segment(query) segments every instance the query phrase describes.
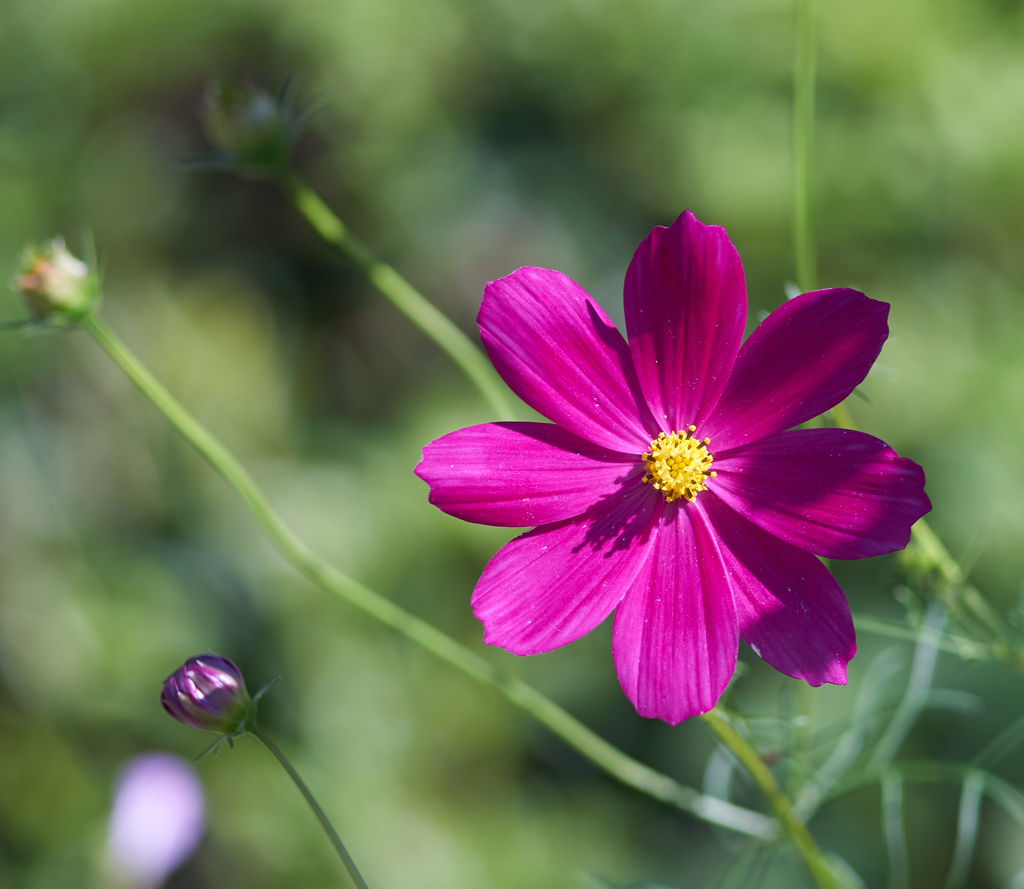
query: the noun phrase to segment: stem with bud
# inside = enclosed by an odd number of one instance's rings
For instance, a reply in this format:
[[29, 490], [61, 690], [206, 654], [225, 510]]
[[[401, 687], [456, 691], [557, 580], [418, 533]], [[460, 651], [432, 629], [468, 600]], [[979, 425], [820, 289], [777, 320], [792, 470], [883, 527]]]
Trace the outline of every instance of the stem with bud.
[[365, 274], [374, 287], [449, 355], [479, 390], [499, 419], [506, 422], [517, 418], [507, 398], [503, 385], [482, 351], [444, 314], [439, 310], [391, 266], [376, 257], [368, 247], [358, 240], [341, 220], [313, 190], [294, 173], [286, 172], [279, 177], [278, 182], [299, 211], [323, 240], [344, 255]]
[[357, 889], [368, 889], [368, 886], [342, 841], [314, 796], [299, 774], [276, 744], [265, 734], [255, 721], [250, 721], [247, 726], [248, 731], [258, 738], [283, 767], [302, 795], [329, 839]]
[[599, 736], [533, 687], [498, 670], [491, 664], [438, 629], [346, 575], [319, 557], [286, 526], [240, 462], [165, 389], [94, 312], [80, 323], [128, 377], [236, 491], [279, 551], [297, 570], [321, 588], [353, 604], [474, 679], [497, 689], [512, 703], [527, 712], [589, 760], [626, 785], [707, 821], [759, 839], [773, 839], [779, 833], [776, 821], [762, 814], [703, 794], [633, 759]]

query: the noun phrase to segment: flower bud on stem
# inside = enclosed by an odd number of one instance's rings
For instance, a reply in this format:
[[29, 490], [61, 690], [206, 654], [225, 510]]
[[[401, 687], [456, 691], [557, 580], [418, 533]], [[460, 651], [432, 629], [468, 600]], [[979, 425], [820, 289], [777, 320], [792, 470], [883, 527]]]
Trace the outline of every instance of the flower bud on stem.
[[515, 413], [505, 393], [503, 385], [478, 346], [391, 266], [382, 261], [360, 242], [319, 196], [290, 169], [290, 151], [297, 137], [310, 115], [309, 109], [295, 110], [290, 82], [276, 97], [252, 83], [213, 79], [206, 86], [203, 121], [208, 138], [218, 151], [193, 157], [187, 161], [189, 168], [230, 170], [244, 178], [276, 182], [315, 231], [329, 245], [341, 253], [366, 275], [372, 285], [445, 352], [477, 387], [500, 421], [516, 420]]
[[460, 368], [477, 388], [501, 421], [516, 420], [516, 415], [507, 398], [502, 383], [479, 347], [474, 344], [466, 334], [428, 300], [391, 266], [379, 259], [369, 248], [356, 238], [343, 222], [313, 190], [294, 173], [284, 172], [279, 179], [279, 185], [302, 215], [324, 241], [345, 256], [364, 273], [373, 286], [440, 347]]
[[279, 95], [275, 96], [250, 82], [215, 79], [208, 83], [204, 94], [203, 125], [210, 142], [218, 149], [218, 154], [193, 157], [191, 166], [230, 170], [246, 178], [257, 180], [271, 180], [287, 168], [292, 146], [305, 121], [304, 115], [294, 113], [291, 83], [286, 83]]
[[[96, 313], [99, 292], [98, 283], [88, 301], [64, 303], [73, 307], [63, 316], [71, 325], [86, 330], [128, 377], [239, 494], [283, 556], [316, 585], [351, 602], [473, 678], [496, 688], [512, 703], [527, 712], [601, 768], [633, 788], [702, 819], [750, 836], [773, 841], [779, 834], [777, 822], [757, 812], [700, 793], [636, 761], [605, 741], [545, 696], [523, 682], [500, 673], [492, 665], [440, 631], [324, 562], [287, 528], [239, 461], [151, 375]], [[282, 753], [255, 724], [256, 703], [272, 682], [250, 700], [238, 668], [226, 659], [211, 655], [193, 659], [169, 678], [161, 699], [170, 714], [191, 727], [222, 732], [214, 748], [248, 731], [257, 735], [284, 767], [312, 809], [358, 887], [366, 886], [314, 797]], [[822, 858], [805, 830], [799, 836], [791, 834], [793, 823], [782, 822], [811, 868]], [[299, 192], [304, 206], [315, 216], [321, 207], [328, 225], [331, 217], [344, 238], [344, 227], [311, 191]], [[74, 277], [83, 278], [82, 269], [59, 254], [63, 242], [54, 241], [49, 261]], [[362, 254], [368, 268], [377, 268], [377, 280], [387, 283], [389, 275], [422, 300], [389, 266], [374, 261], [368, 251]], [[757, 755], [736, 732], [722, 739], [743, 762]], [[35, 280], [24, 283], [35, 290]]]
[[232, 661], [214, 654], [192, 657], [166, 679], [161, 694], [161, 702], [165, 710], [178, 721], [193, 728], [219, 732], [223, 736], [199, 756], [212, 749], [215, 755], [226, 740], [231, 747], [235, 738], [246, 733], [254, 734], [275, 757], [295, 784], [326, 834], [357, 889], [369, 889], [348, 851], [313, 794], [285, 755], [257, 724], [257, 705], [260, 699], [279, 679], [275, 676], [250, 700], [241, 671]]
[[706, 821], [761, 840], [774, 840], [778, 834], [777, 822], [763, 814], [705, 795], [635, 760], [616, 748], [531, 686], [497, 670], [492, 664], [438, 629], [341, 572], [319, 557], [285, 525], [254, 481], [237, 459], [173, 397], [99, 317], [91, 314], [82, 324], [122, 371], [240, 496], [281, 555], [316, 586], [354, 605], [475, 680], [491, 686], [595, 764], [630, 787]]
[[20, 293], [33, 317], [39, 321], [58, 326], [73, 327], [92, 311], [98, 302], [100, 291], [99, 277], [95, 270], [72, 254], [66, 247], [63, 239], [58, 237], [38, 245], [30, 245], [24, 250], [19, 271], [14, 280], [14, 286]]
[[196, 729], [214, 731], [231, 736], [240, 729], [244, 732], [244, 723], [252, 701], [247, 691], [243, 675], [232, 661], [214, 654], [192, 657], [166, 679], [161, 694], [161, 703], [166, 712], [180, 722]]

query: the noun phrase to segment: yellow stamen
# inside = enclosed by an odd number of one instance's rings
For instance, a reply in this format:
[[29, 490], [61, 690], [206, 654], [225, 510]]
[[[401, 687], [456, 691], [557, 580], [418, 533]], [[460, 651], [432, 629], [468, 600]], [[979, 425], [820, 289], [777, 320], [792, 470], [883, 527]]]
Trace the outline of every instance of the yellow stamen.
[[707, 449], [711, 438], [706, 438], [702, 441], [691, 436], [697, 429], [691, 425], [681, 432], [660, 433], [643, 455], [647, 468], [643, 481], [662, 491], [669, 503], [681, 497], [693, 502], [697, 493], [706, 489], [708, 478], [715, 477], [717, 473], [709, 469], [714, 459]]

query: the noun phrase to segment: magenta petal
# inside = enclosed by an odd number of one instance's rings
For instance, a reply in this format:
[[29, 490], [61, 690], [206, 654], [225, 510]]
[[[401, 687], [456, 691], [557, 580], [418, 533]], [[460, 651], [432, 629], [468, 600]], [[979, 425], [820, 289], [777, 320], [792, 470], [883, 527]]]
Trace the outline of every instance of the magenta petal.
[[694, 423], [700, 428], [725, 387], [741, 344], [746, 315], [746, 294], [743, 270], [739, 257], [723, 227], [702, 224], [687, 210], [668, 228], [656, 226], [639, 246], [626, 273], [624, 303], [630, 351], [648, 404], [665, 431], [671, 432]]
[[571, 279], [556, 271], [528, 267], [487, 285], [478, 318], [483, 343], [499, 374], [518, 396], [541, 414], [583, 438], [616, 450], [640, 455], [658, 431], [640, 391], [627, 344], [597, 303]]
[[741, 636], [760, 657], [780, 672], [819, 687], [823, 682], [846, 685], [846, 665], [856, 652], [855, 631], [848, 603], [835, 579], [816, 557], [769, 534], [741, 516], [709, 492], [701, 497], [719, 544], [733, 588]]
[[509, 527], [542, 525], [581, 515], [602, 499], [615, 494], [626, 482], [643, 477], [643, 463], [634, 455], [626, 455], [601, 448], [553, 424], [524, 422], [485, 424], [452, 432], [426, 446], [416, 474], [430, 485], [430, 502], [449, 514], [467, 521]]
[[788, 542], [822, 556], [844, 559], [863, 558], [902, 549], [909, 541], [911, 525], [932, 508], [924, 489], [924, 472], [918, 464], [899, 456], [883, 442], [864, 433], [840, 429], [791, 430], [714, 457], [717, 478], [711, 481], [712, 490], [731, 507], [768, 532]]
[[484, 643], [498, 645], [519, 656], [549, 651], [573, 641], [591, 631], [608, 616], [645, 563], [650, 547], [651, 522], [660, 514], [663, 497], [640, 483], [579, 518], [537, 528], [508, 543], [492, 558], [477, 585], [472, 598], [473, 611], [485, 626]]
[[887, 319], [889, 306], [848, 288], [815, 291], [796, 297], [772, 312], [743, 345], [728, 383], [715, 411], [700, 431], [712, 438], [713, 447], [730, 448], [797, 425], [840, 403], [864, 379], [888, 335]]
[[626, 596], [616, 610], [613, 635], [613, 653], [620, 684], [640, 715], [661, 719], [673, 725], [693, 715], [710, 711], [722, 694], [734, 670], [738, 651], [738, 626], [734, 602], [724, 563], [699, 502], [676, 501], [665, 505], [663, 517], [652, 535], [651, 553]]

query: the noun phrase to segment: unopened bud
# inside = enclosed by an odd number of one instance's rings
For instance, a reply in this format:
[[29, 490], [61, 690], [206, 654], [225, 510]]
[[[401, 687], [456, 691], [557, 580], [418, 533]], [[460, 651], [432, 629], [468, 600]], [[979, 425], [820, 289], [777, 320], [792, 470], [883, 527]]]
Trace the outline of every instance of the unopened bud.
[[63, 239], [58, 237], [39, 245], [31, 245], [24, 250], [19, 272], [14, 283], [22, 295], [30, 311], [36, 318], [73, 320], [86, 314], [96, 301], [99, 294], [98, 276], [87, 264], [73, 255], [66, 247]]
[[241, 671], [232, 661], [214, 654], [192, 657], [165, 680], [161, 695], [161, 702], [165, 710], [178, 721], [197, 729], [232, 734], [241, 729], [251, 702]]
[[208, 137], [214, 145], [224, 153], [226, 165], [241, 173], [260, 178], [272, 177], [286, 168], [292, 144], [299, 128], [293, 116], [287, 91], [279, 98], [250, 83], [240, 83], [224, 80], [214, 80], [207, 84], [204, 106], [204, 126]]

